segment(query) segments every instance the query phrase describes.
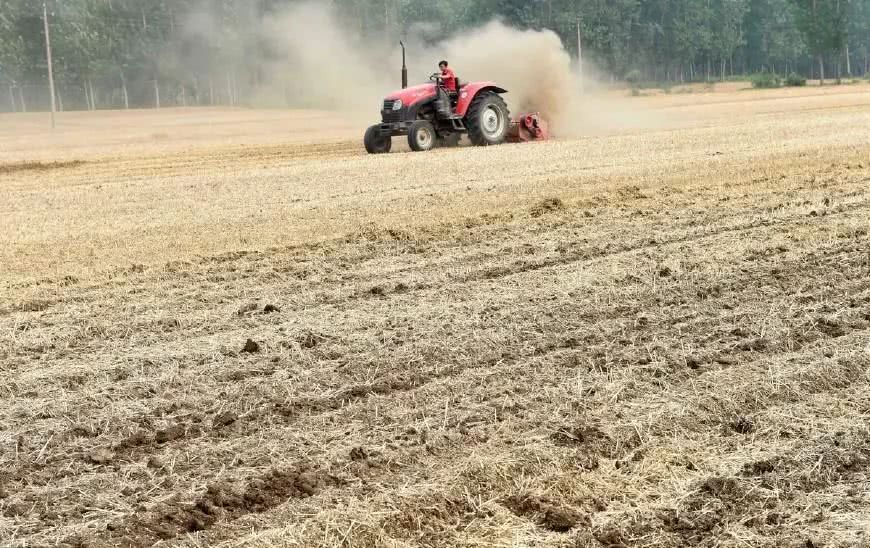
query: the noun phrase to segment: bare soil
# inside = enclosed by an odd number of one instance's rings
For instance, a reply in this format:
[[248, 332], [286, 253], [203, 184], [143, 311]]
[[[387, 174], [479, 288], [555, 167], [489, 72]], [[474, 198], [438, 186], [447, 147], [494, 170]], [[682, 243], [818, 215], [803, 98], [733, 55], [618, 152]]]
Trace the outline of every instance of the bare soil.
[[[669, 97], [643, 97], [652, 110], [687, 114], [674, 123], [534, 145], [365, 156], [350, 132], [337, 140], [233, 145], [210, 141], [171, 150], [142, 143], [139, 153], [63, 152], [59, 160], [87, 162], [48, 170], [0, 171], [1, 270], [0, 275], [0, 544], [11, 546], [562, 546], [863, 546], [870, 526], [870, 376], [870, 94], [857, 91], [799, 95], [723, 91], [720, 98], [680, 107]], [[750, 104], [746, 110], [720, 111], [736, 101]]]

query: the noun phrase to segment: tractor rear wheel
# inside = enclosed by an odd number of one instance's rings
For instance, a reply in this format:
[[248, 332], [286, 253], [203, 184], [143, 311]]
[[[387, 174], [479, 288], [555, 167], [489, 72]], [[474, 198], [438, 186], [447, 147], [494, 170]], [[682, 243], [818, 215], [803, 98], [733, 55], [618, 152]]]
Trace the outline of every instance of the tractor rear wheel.
[[408, 135], [408, 140], [411, 150], [416, 151], [428, 151], [435, 147], [436, 143], [437, 137], [433, 124], [425, 120], [417, 120], [411, 126]]
[[392, 139], [391, 137], [382, 135], [379, 125], [375, 125], [368, 128], [365, 133], [364, 140], [366, 151], [371, 154], [379, 154], [388, 153], [391, 151]]
[[492, 92], [484, 92], [475, 97], [468, 109], [466, 116], [466, 125], [471, 142], [477, 146], [485, 146], [502, 144], [506, 140], [510, 127], [510, 115], [507, 105], [500, 95]]

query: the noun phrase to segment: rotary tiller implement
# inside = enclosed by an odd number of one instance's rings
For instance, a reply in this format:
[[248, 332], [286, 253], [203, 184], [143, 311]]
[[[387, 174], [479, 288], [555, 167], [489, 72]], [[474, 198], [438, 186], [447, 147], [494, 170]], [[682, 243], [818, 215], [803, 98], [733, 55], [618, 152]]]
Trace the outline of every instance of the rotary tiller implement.
[[518, 119], [513, 121], [506, 140], [513, 143], [530, 141], [547, 140], [550, 138], [549, 127], [546, 121], [537, 113], [522, 114]]

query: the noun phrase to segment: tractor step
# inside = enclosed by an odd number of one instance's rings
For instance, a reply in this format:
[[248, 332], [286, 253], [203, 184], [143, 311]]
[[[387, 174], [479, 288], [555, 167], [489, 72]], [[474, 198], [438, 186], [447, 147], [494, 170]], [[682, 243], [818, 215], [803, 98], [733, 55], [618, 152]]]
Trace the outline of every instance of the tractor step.
[[449, 118], [453, 129], [459, 131], [465, 131], [466, 129], [462, 117], [455, 115]]

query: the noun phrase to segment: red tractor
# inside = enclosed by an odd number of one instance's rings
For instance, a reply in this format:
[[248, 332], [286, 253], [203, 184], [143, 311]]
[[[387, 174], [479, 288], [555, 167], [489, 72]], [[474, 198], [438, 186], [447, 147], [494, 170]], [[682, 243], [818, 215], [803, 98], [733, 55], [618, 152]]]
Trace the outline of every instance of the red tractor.
[[392, 138], [396, 136], [407, 136], [410, 148], [414, 151], [427, 151], [439, 146], [457, 146], [463, 134], [467, 134], [472, 144], [479, 146], [497, 145], [509, 141], [545, 140], [549, 137], [546, 124], [537, 113], [524, 114], [514, 122], [502, 95], [508, 91], [492, 82], [457, 83], [457, 93], [451, 94], [443, 87], [439, 73], [430, 77], [430, 83], [407, 88], [407, 70], [404, 59], [404, 44], [403, 51], [402, 89], [388, 96], [384, 101], [381, 113], [382, 122], [367, 128], [364, 139], [365, 149], [372, 154], [389, 153], [392, 147]]

